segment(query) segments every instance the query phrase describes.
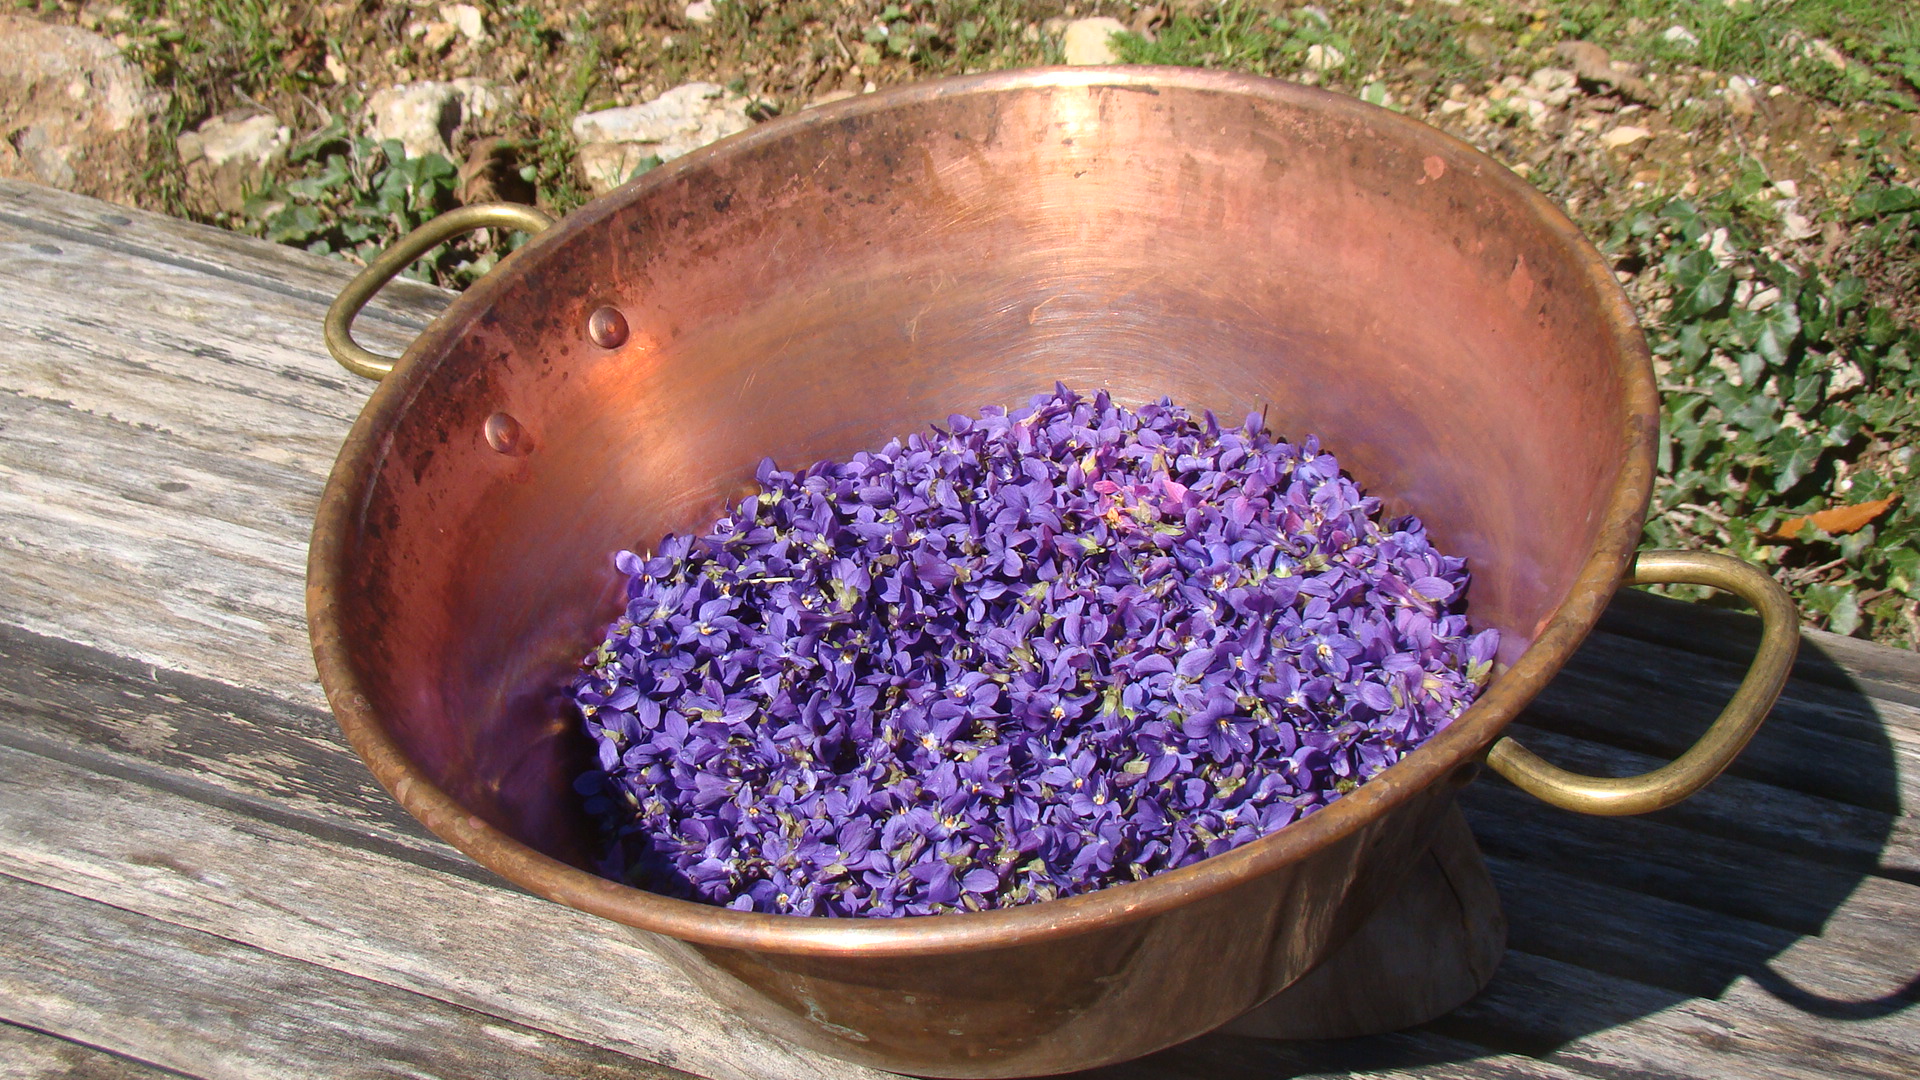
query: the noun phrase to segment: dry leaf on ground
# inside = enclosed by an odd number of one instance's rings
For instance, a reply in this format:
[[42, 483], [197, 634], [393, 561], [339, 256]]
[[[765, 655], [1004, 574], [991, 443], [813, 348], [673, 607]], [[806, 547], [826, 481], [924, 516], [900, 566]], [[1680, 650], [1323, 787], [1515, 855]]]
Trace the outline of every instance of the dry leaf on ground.
[[1772, 539], [1793, 540], [1810, 524], [1830, 535], [1841, 535], [1856, 532], [1884, 514], [1899, 498], [1898, 492], [1883, 499], [1832, 508], [1785, 521], [1766, 537]]

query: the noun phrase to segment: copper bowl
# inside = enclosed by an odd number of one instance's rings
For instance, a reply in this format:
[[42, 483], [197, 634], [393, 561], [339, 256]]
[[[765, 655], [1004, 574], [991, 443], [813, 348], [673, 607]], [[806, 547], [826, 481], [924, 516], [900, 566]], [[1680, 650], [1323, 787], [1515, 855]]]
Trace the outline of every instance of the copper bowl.
[[[325, 492], [311, 547], [309, 606], [318, 669], [341, 726], [382, 784], [437, 835], [523, 888], [635, 929], [731, 1007], [795, 1042], [882, 1069], [953, 1077], [1043, 1074], [1127, 1059], [1207, 1031], [1288, 987], [1350, 934], [1418, 857], [1473, 766], [1576, 647], [1631, 568], [1652, 481], [1658, 403], [1645, 343], [1608, 267], [1553, 205], [1494, 161], [1432, 128], [1345, 97], [1262, 78], [1175, 68], [1075, 68], [997, 73], [908, 86], [784, 117], [655, 170], [546, 230], [460, 298], [411, 346], [353, 428]], [[562, 687], [621, 603], [609, 553], [713, 520], [766, 453], [788, 463], [845, 455], [958, 412], [1024, 399], [1058, 381], [1136, 402], [1165, 396], [1234, 417], [1263, 409], [1276, 433], [1317, 433], [1391, 512], [1420, 514], [1444, 549], [1470, 558], [1472, 622], [1502, 630], [1501, 672], [1476, 705], [1426, 746], [1330, 807], [1258, 842], [1175, 872], [1069, 899], [980, 914], [865, 920], [753, 915], [659, 897], [587, 872], [588, 825], [568, 782], [588, 757]], [[1598, 812], [1630, 812], [1670, 802], [1711, 779], [1766, 711], [1792, 657], [1792, 610], [1758, 571], [1668, 558], [1643, 564], [1640, 579], [1685, 575], [1744, 591], [1769, 613], [1769, 655], [1701, 748], [1652, 777], [1598, 782], [1560, 773], [1503, 739], [1487, 760], [1548, 800]], [[412, 248], [371, 269], [329, 320], [330, 342], [353, 357], [347, 323]], [[533, 211], [479, 211], [441, 227], [541, 223]]]

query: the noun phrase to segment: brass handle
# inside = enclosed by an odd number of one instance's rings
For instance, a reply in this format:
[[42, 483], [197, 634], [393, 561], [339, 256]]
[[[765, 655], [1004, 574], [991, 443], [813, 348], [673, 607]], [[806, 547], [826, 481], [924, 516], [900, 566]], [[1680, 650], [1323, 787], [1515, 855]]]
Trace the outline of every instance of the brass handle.
[[1669, 764], [1638, 776], [1618, 778], [1594, 777], [1569, 772], [1546, 762], [1511, 738], [1502, 738], [1493, 744], [1486, 757], [1488, 765], [1515, 785], [1546, 802], [1565, 809], [1596, 815], [1640, 814], [1673, 805], [1701, 789], [1729, 765], [1750, 740], [1776, 700], [1793, 666], [1799, 642], [1798, 614], [1784, 589], [1767, 574], [1746, 562], [1719, 554], [1679, 551], [1650, 551], [1637, 554], [1625, 584], [1682, 583], [1703, 585], [1738, 594], [1759, 612], [1763, 625], [1761, 641], [1747, 674], [1720, 716], [1694, 745]]
[[465, 206], [435, 217], [408, 234], [368, 265], [341, 292], [329, 309], [322, 328], [329, 353], [343, 366], [355, 374], [378, 381], [390, 373], [397, 359], [376, 354], [358, 345], [350, 334], [353, 320], [378, 291], [422, 255], [453, 237], [483, 228], [501, 226], [533, 234], [550, 227], [556, 219], [535, 207], [509, 203], [489, 203]]

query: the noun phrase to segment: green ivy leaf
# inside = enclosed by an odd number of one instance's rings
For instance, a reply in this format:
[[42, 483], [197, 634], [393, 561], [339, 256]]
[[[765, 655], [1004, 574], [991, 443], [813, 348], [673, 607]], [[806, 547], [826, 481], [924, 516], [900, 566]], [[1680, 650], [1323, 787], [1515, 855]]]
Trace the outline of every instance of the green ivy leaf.
[[346, 129], [344, 123], [338, 116], [333, 116], [321, 130], [293, 145], [288, 151], [288, 163], [297, 164], [310, 160], [332, 144], [343, 144], [346, 140]]
[[286, 208], [268, 220], [265, 236], [268, 240], [278, 243], [303, 243], [325, 230], [319, 211], [314, 207], [307, 205], [297, 205]]
[[284, 186], [288, 195], [311, 200], [323, 200], [329, 193], [346, 186], [351, 179], [351, 173], [344, 158], [339, 155], [329, 155], [320, 173], [291, 181]]
[[1708, 230], [1698, 210], [1692, 203], [1676, 198], [1665, 205], [1661, 212], [1661, 216], [1671, 223], [1681, 238], [1689, 244], [1695, 244], [1705, 235]]
[[[1682, 318], [1690, 318], [1706, 314], [1716, 309], [1725, 301], [1732, 279], [1730, 271], [1715, 264], [1712, 255], [1702, 250], [1683, 262], [1701, 258], [1711, 266], [1692, 278], [1692, 285], [1680, 285], [1675, 295], [1674, 312]], [[1676, 275], [1676, 285], [1682, 280]]]
[[1811, 416], [1818, 407], [1823, 397], [1826, 378], [1823, 372], [1815, 371], [1799, 375], [1793, 381], [1788, 403], [1794, 412], [1803, 416]]
[[1875, 306], [1867, 312], [1863, 334], [1868, 344], [1877, 348], [1883, 348], [1891, 345], [1900, 334], [1900, 329], [1887, 309]]
[[1769, 444], [1776, 472], [1772, 487], [1776, 494], [1783, 494], [1800, 482], [1818, 462], [1822, 449], [1818, 444], [1807, 440], [1798, 432], [1784, 431]]
[[1866, 294], [1864, 281], [1856, 276], [1849, 274], [1843, 276], [1831, 285], [1827, 294], [1830, 305], [1836, 313], [1843, 312], [1859, 306], [1864, 302]]
[[1887, 554], [1889, 585], [1911, 597], [1920, 598], [1920, 549], [1909, 546], [1891, 549]]
[[1852, 441], [1862, 427], [1862, 419], [1857, 413], [1838, 405], [1830, 405], [1823, 409], [1819, 416], [1820, 427], [1829, 446], [1842, 446]]
[[1891, 185], [1886, 187], [1864, 191], [1854, 198], [1851, 215], [1852, 220], [1859, 221], [1890, 214], [1920, 209], [1920, 192], [1902, 185]]
[[1858, 602], [1858, 594], [1856, 589], [1848, 587], [1829, 613], [1829, 630], [1834, 633], [1844, 635], [1851, 635], [1861, 626], [1862, 622]]
[[1769, 396], [1749, 388], [1736, 388], [1723, 384], [1715, 389], [1715, 404], [1719, 405], [1728, 423], [1758, 439], [1769, 439], [1780, 427], [1782, 410], [1781, 403]]
[[1710, 350], [1700, 324], [1696, 322], [1689, 322], [1682, 326], [1675, 339], [1678, 355], [1688, 361], [1690, 365], [1696, 364], [1706, 356]]
[[1795, 304], [1784, 300], [1775, 304], [1762, 314], [1759, 333], [1753, 344], [1756, 351], [1774, 368], [1783, 368], [1787, 365], [1788, 352], [1801, 331], [1801, 322]]
[[1841, 555], [1850, 561], [1858, 562], [1875, 547], [1876, 529], [1874, 525], [1870, 524], [1857, 531], [1840, 537], [1839, 544]]

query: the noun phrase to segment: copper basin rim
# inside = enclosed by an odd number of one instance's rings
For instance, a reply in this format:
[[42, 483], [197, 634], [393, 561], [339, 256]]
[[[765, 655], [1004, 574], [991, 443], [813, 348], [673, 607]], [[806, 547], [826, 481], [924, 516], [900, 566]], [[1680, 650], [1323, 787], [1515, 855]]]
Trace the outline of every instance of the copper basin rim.
[[[431, 830], [499, 874], [539, 895], [665, 938], [708, 981], [748, 953], [804, 982], [810, 967], [891, 959], [906, 969], [971, 951], [1007, 955], [1206, 906], [1283, 869], [1326, 905], [1323, 941], [1273, 960], [1268, 983], [1309, 969], [1393, 882], [1386, 855], [1421, 839], [1382, 837], [1383, 820], [1428, 829], [1483, 750], [1558, 671], [1599, 617], [1636, 548], [1651, 490], [1658, 408], [1651, 364], [1631, 309], [1604, 261], [1545, 197], [1480, 152], [1428, 126], [1335, 94], [1232, 73], [1127, 66], [1004, 72], [917, 84], [802, 111], [658, 168], [546, 230], [453, 303], [374, 393], [344, 446], [316, 518], [307, 592], [316, 659], [336, 717], [377, 778]], [[785, 462], [845, 454], [955, 413], [1045, 390], [1057, 378], [1133, 401], [1162, 394], [1233, 417], [1265, 406], [1277, 433], [1317, 432], [1390, 511], [1421, 513], [1444, 550], [1470, 557], [1469, 616], [1504, 631], [1503, 671], [1475, 705], [1426, 746], [1331, 806], [1265, 839], [1183, 869], [1065, 900], [978, 914], [849, 921], [741, 913], [648, 894], [587, 871], [578, 810], [540, 791], [566, 782], [579, 742], [554, 692], [618, 607], [610, 552], [712, 519], [766, 452]], [[836, 1043], [848, 1057], [949, 1075], [1009, 1075], [994, 1064], [880, 1056]], [[605, 305], [624, 313], [630, 337], [612, 350], [589, 340], [587, 320]], [[523, 437], [503, 450], [485, 439], [495, 414], [514, 416]], [[1085, 1066], [1034, 1049], [1022, 1069]], [[1332, 852], [1344, 870], [1298, 870]]]

